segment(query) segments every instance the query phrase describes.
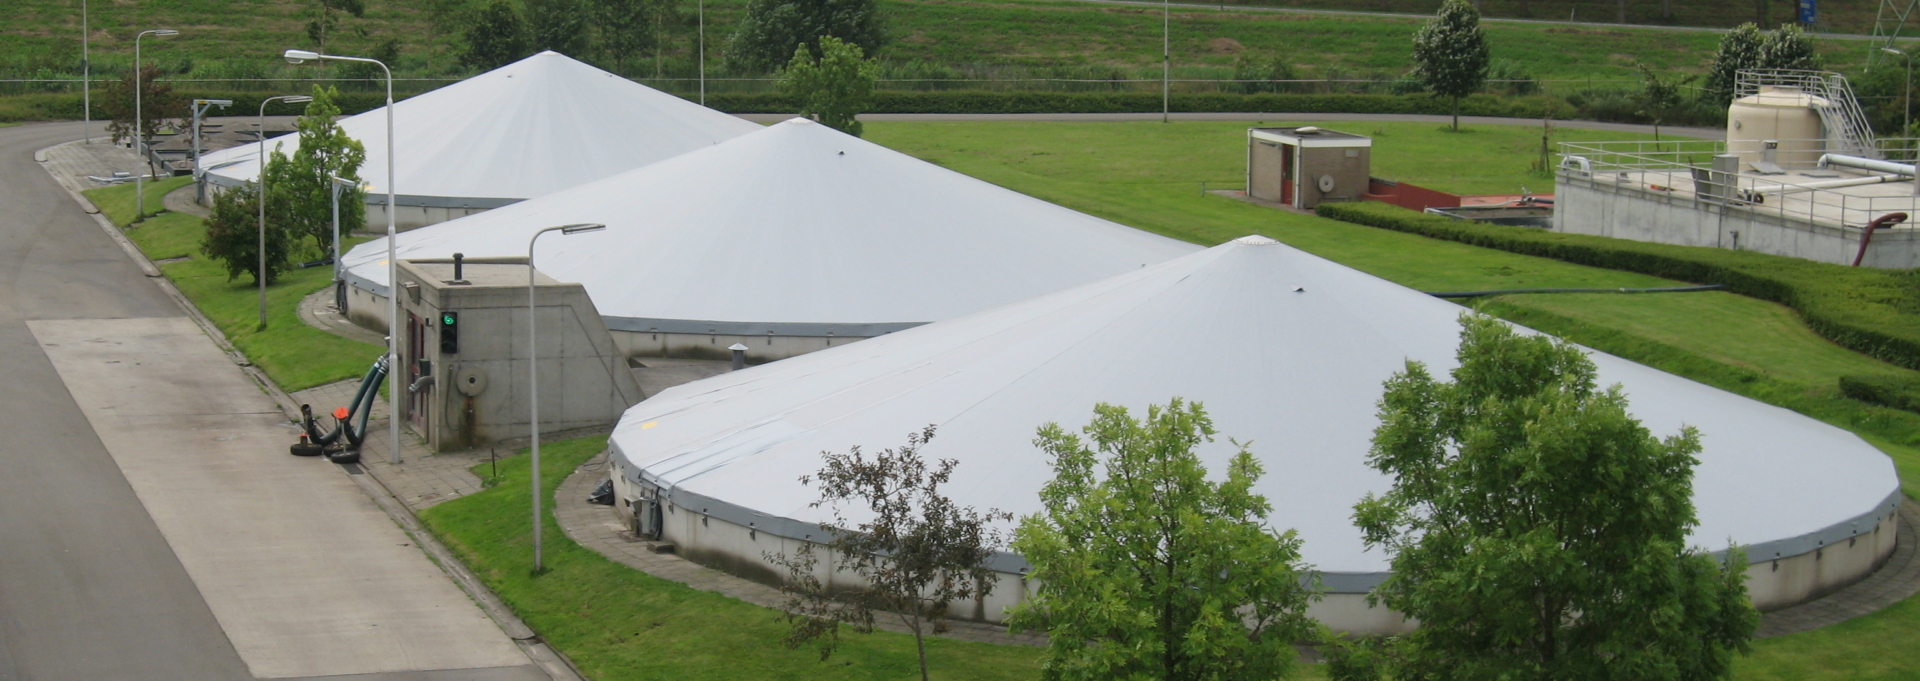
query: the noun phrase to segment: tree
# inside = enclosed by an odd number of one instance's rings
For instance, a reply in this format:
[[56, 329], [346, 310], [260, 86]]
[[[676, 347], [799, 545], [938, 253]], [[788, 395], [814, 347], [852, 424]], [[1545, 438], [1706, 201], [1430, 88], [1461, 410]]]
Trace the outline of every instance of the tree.
[[803, 46], [814, 56], [821, 56], [820, 38], [829, 36], [857, 45], [867, 54], [876, 54], [885, 43], [882, 21], [875, 0], [749, 0], [746, 12], [730, 41], [726, 56], [733, 70], [762, 72], [776, 69], [788, 61], [798, 48]]
[[1369, 545], [1391, 555], [1391, 576], [1368, 597], [1421, 623], [1397, 650], [1403, 678], [1604, 679], [1726, 679], [1735, 653], [1744, 653], [1758, 621], [1743, 584], [1747, 560], [1736, 546], [1721, 559], [1688, 548], [1687, 535], [1696, 522], [1691, 492], [1700, 436], [1690, 427], [1664, 439], [1653, 436], [1627, 412], [1627, 400], [1619, 386], [1598, 390], [1594, 365], [1579, 348], [1544, 336], [1523, 336], [1502, 321], [1466, 314], [1452, 382], [1436, 382], [1421, 363], [1412, 362], [1387, 381], [1368, 463], [1394, 480], [1388, 492], [1361, 500], [1354, 516]]
[[1414, 35], [1413, 55], [1416, 75], [1431, 93], [1452, 99], [1453, 129], [1459, 131], [1459, 100], [1478, 91], [1483, 85], [1489, 65], [1489, 51], [1479, 21], [1479, 11], [1463, 0], [1446, 0], [1433, 18]]
[[587, 10], [583, 0], [525, 0], [530, 52], [549, 50], [577, 57], [585, 57], [588, 47]]
[[1247, 51], [1237, 55], [1234, 64], [1235, 89], [1246, 94], [1277, 92], [1290, 92], [1296, 89], [1296, 83], [1284, 82], [1298, 79], [1295, 71], [1284, 55]]
[[1816, 52], [1810, 37], [1796, 25], [1786, 24], [1769, 33], [1760, 47], [1757, 68], [1768, 69], [1816, 70], [1823, 68], [1823, 62]]
[[1721, 40], [1709, 66], [1703, 83], [1704, 95], [1723, 108], [1731, 103], [1735, 95], [1738, 71], [1756, 68], [1760, 62], [1761, 46], [1766, 38], [1754, 23], [1745, 23], [1729, 31]]
[[1035, 594], [1015, 609], [1009, 622], [1014, 630], [1044, 630], [1050, 635], [1043, 679], [1274, 679], [1285, 675], [1296, 658], [1292, 642], [1310, 639], [1315, 627], [1303, 613], [1313, 593], [1302, 581], [1298, 539], [1293, 531], [1277, 532], [1266, 524], [1269, 502], [1251, 489], [1264, 471], [1245, 445], [1239, 443], [1221, 482], [1212, 482], [1194, 449], [1212, 440], [1216, 430], [1201, 405], [1176, 398], [1165, 406], [1150, 406], [1144, 421], [1133, 418], [1124, 407], [1099, 404], [1083, 440], [1051, 422], [1040, 429], [1035, 443], [1050, 456], [1055, 476], [1041, 491], [1042, 512], [1021, 519], [1012, 548], [1030, 562]]
[[465, 33], [467, 47], [461, 58], [462, 65], [479, 70], [492, 70], [528, 56], [528, 29], [517, 8], [507, 0], [494, 0], [479, 11], [474, 22]]
[[[109, 84], [101, 105], [111, 118], [107, 130], [115, 142], [131, 140], [135, 136], [136, 107], [142, 120], [139, 127], [142, 133], [141, 148], [149, 144], [158, 130], [179, 127], [187, 113], [187, 100], [174, 92], [170, 85], [156, 81], [162, 73], [158, 66], [149, 63], [143, 65], [137, 74], [130, 72], [123, 78]], [[151, 159], [148, 155], [149, 174], [155, 173]], [[136, 88], [141, 92], [137, 108], [135, 96]]]
[[[201, 253], [222, 264], [231, 282], [242, 274], [257, 275], [260, 233], [258, 193], [256, 186], [249, 185], [216, 192], [201, 245]], [[265, 234], [267, 282], [272, 284], [289, 266], [292, 239], [284, 227], [286, 211], [283, 203], [270, 201]], [[275, 153], [275, 160], [282, 161], [281, 168], [285, 167], [285, 156]], [[269, 172], [269, 187], [273, 178]]]
[[828, 36], [820, 39], [821, 55], [816, 61], [804, 46], [797, 47], [789, 64], [780, 74], [781, 88], [801, 102], [800, 115], [810, 117], [825, 125], [854, 136], [861, 136], [864, 128], [856, 116], [869, 105], [878, 69], [874, 61], [865, 58], [859, 46]]
[[[942, 493], [958, 462], [943, 458], [930, 467], [919, 451], [936, 434], [932, 425], [910, 436], [906, 445], [869, 456], [855, 446], [848, 454], [823, 453], [824, 465], [817, 474], [800, 478], [801, 484], [817, 484], [822, 496], [810, 506], [833, 508], [833, 520], [819, 525], [827, 540], [818, 544], [807, 540], [793, 555], [767, 554], [769, 561], [789, 569], [789, 579], [782, 589], [788, 598], [784, 617], [793, 627], [785, 642], [790, 649], [816, 641], [825, 661], [837, 646], [839, 625], [846, 623], [862, 633], [872, 632], [876, 615], [897, 617], [915, 636], [923, 681], [928, 675], [924, 636], [945, 631], [950, 604], [990, 596], [995, 578], [987, 563], [1001, 544], [1001, 534], [990, 527], [994, 520], [1011, 520], [1011, 514], [960, 506]], [[831, 557], [831, 570], [851, 572], [866, 582], [865, 590], [851, 591], [822, 583], [817, 574], [815, 546], [823, 546]], [[862, 506], [871, 519], [856, 524], [848, 520], [840, 508], [847, 501]]]
[[1642, 75], [1642, 89], [1637, 95], [1640, 106], [1640, 113], [1653, 121], [1655, 142], [1659, 141], [1659, 128], [1682, 103], [1680, 88], [1693, 78], [1689, 76], [1676, 75], [1664, 77], [1650, 67], [1644, 64], [1636, 64]]
[[337, 89], [315, 85], [313, 98], [296, 124], [300, 142], [281, 177], [269, 177], [269, 203], [286, 206], [286, 213], [282, 226], [294, 240], [310, 235], [323, 253], [332, 253], [332, 197], [331, 178], [336, 176], [352, 181], [352, 187], [341, 190], [340, 203], [344, 208], [340, 213], [340, 230], [345, 234], [360, 229], [365, 224], [364, 190], [360, 188], [358, 171], [366, 159], [363, 143], [349, 137], [336, 122], [341, 109], [335, 104]]
[[595, 47], [603, 59], [612, 64], [625, 65], [640, 54], [658, 54], [661, 43], [656, 20], [656, 0], [591, 0], [590, 9], [596, 34]]
[[318, 15], [305, 26], [310, 39], [316, 42], [318, 51], [324, 54], [327, 53], [327, 36], [337, 29], [339, 20], [334, 13], [341, 12], [356, 18], [363, 18], [366, 10], [365, 0], [316, 0]]

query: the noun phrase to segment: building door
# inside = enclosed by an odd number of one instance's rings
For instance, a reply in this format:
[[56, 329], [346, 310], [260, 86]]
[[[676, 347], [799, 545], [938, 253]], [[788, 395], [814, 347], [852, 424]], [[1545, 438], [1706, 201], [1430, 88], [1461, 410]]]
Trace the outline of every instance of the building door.
[[1281, 176], [1280, 180], [1281, 190], [1281, 203], [1287, 205], [1293, 205], [1295, 198], [1295, 159], [1296, 147], [1289, 145], [1280, 145], [1281, 158], [1280, 162]]
[[[420, 360], [426, 357], [428, 323], [409, 310], [407, 327], [408, 331], [403, 375], [407, 386], [413, 385], [423, 374]], [[424, 390], [408, 394], [408, 423], [419, 433], [423, 435], [427, 434], [428, 392]]]

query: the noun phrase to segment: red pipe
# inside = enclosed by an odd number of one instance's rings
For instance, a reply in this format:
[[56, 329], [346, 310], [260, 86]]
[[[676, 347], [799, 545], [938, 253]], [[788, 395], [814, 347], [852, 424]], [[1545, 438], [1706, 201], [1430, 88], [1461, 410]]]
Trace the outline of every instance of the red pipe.
[[1909, 218], [1906, 213], [1895, 212], [1884, 215], [1872, 221], [1866, 226], [1858, 252], [1852, 266], [1856, 267], [1860, 266], [1875, 230], [1905, 221]]

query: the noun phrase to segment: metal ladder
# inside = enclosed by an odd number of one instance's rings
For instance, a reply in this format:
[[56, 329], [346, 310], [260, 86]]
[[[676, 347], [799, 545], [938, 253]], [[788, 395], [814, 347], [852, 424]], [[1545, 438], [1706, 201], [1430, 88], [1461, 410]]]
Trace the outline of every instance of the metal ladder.
[[1824, 100], [1827, 105], [1815, 107], [1827, 132], [1828, 151], [1870, 158], [1882, 158], [1874, 134], [1846, 78], [1836, 72], [1803, 70], [1740, 70], [1736, 78], [1736, 97], [1744, 97], [1760, 93], [1763, 88], [1792, 89]]

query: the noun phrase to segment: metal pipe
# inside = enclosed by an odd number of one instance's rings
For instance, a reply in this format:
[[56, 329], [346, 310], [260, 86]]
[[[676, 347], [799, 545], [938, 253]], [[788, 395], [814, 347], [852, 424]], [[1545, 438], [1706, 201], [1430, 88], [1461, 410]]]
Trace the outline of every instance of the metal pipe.
[[1830, 166], [1838, 166], [1855, 168], [1884, 173], [1895, 173], [1909, 177], [1915, 176], [1916, 172], [1914, 165], [1841, 154], [1823, 154], [1816, 163], [1819, 168], [1826, 168]]
[[1866, 227], [1856, 256], [1852, 263], [1854, 267], [1860, 266], [1871, 241], [1874, 231], [1880, 228], [1906, 221], [1909, 215], [1896, 212], [1884, 215], [1870, 222]]
[[1781, 183], [1769, 185], [1755, 185], [1747, 190], [1752, 193], [1787, 193], [1861, 186], [1890, 182], [1903, 181], [1905, 178], [1897, 174], [1885, 174], [1853, 178], [1814, 181], [1802, 183]]

